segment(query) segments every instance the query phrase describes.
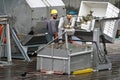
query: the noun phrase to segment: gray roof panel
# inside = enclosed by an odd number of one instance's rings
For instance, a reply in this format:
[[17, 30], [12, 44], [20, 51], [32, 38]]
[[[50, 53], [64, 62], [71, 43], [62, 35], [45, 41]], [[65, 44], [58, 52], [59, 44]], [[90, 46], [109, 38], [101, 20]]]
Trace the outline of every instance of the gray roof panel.
[[45, 0], [52, 6], [65, 6], [65, 5], [62, 0]]
[[29, 5], [31, 8], [42, 7], [46, 7], [46, 5], [41, 1], [43, 0], [26, 0], [26, 1]]

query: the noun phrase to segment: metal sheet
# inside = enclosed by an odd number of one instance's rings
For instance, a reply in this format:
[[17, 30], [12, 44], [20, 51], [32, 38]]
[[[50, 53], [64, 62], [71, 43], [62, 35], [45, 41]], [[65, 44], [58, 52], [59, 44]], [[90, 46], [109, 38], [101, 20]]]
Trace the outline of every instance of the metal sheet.
[[3, 0], [1, 0], [0, 3], [0, 15], [3, 15], [4, 13], [4, 9]]
[[31, 8], [42, 7], [46, 7], [46, 6], [43, 2], [42, 0], [26, 0], [26, 1]]
[[65, 6], [65, 4], [61, 1], [63, 0], [45, 0], [52, 6]]
[[[51, 53], [52, 52], [52, 49], [50, 48], [46, 48], [44, 49], [39, 52], [38, 51], [37, 60], [37, 70], [41, 70], [60, 71], [64, 73], [68, 73], [68, 74], [73, 71], [76, 70], [87, 68], [91, 67], [92, 65], [91, 60], [91, 56], [92, 50], [89, 50], [76, 53], [72, 53], [69, 55], [68, 53], [67, 54], [65, 49], [54, 49], [53, 51], [55, 52]], [[69, 54], [70, 52], [68, 50]], [[70, 71], [69, 69], [70, 66]], [[68, 65], [69, 64], [71, 65]]]
[[92, 62], [91, 53], [92, 52], [89, 53], [79, 54], [75, 56], [72, 56], [71, 59], [70, 63], [71, 61], [70, 67], [71, 65], [71, 71], [73, 71], [81, 69], [85, 69], [91, 67], [92, 67], [92, 63], [90, 62]]
[[34, 45], [45, 44], [47, 43], [46, 37], [43, 35], [34, 35], [30, 38], [32, 39], [30, 39], [23, 45], [28, 45], [26, 46], [30, 45]]

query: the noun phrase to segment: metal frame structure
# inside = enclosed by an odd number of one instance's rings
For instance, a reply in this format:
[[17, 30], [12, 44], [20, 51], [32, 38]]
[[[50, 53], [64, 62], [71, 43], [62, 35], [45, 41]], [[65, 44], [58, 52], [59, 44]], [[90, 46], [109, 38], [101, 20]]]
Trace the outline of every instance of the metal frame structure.
[[[43, 48], [40, 47], [36, 52], [37, 52], [37, 70], [41, 70], [41, 72], [44, 71], [62, 72], [63, 73], [71, 74], [71, 72], [76, 70], [83, 69], [87, 68], [92, 67], [91, 58], [91, 57], [93, 50], [92, 48], [87, 48], [87, 47], [82, 50], [83, 49], [79, 49], [73, 50], [75, 49], [70, 49], [69, 46], [70, 45], [68, 41], [68, 35], [66, 31], [65, 33], [65, 43], [64, 47], [65, 48], [59, 49], [54, 48], [54, 44], [52, 43], [48, 45]], [[51, 48], [48, 47], [51, 46]], [[53, 42], [52, 40], [51, 42]]]
[[[27, 53], [27, 48], [21, 44], [21, 43], [16, 35], [16, 34], [12, 28], [12, 27], [9, 26], [10, 22], [9, 24], [9, 16], [7, 15], [1, 15], [0, 18], [0, 24], [4, 25], [1, 38], [1, 46], [0, 47], [2, 47], [1, 52], [1, 57], [7, 57], [7, 62], [3, 61], [0, 61], [0, 63], [2, 63], [11, 64], [12, 62], [11, 46], [11, 41], [10, 32], [12, 36], [12, 37], [17, 45], [19, 49], [26, 61], [30, 61], [30, 59]], [[6, 38], [6, 43], [3, 42], [4, 38]]]
[[[101, 44], [100, 41], [100, 29], [98, 28], [97, 27], [94, 31], [93, 37], [93, 41], [96, 43], [93, 43], [93, 52], [94, 50], [93, 57], [93, 67], [94, 67], [96, 71], [105, 70], [111, 70], [112, 66], [112, 64], [108, 58], [108, 56], [105, 52], [104, 49], [106, 48], [103, 48], [104, 46], [99, 45]], [[102, 46], [102, 49], [101, 48]]]
[[[95, 45], [94, 43], [94, 53], [93, 57], [94, 55], [93, 63], [95, 67], [96, 71], [104, 70], [109, 69], [107, 70], [111, 70], [112, 66], [112, 64], [108, 58], [108, 54], [106, 48], [106, 40], [108, 40], [112, 42], [116, 41], [115, 40], [115, 36], [117, 31], [118, 25], [120, 21], [119, 17], [115, 17], [113, 18], [106, 18], [98, 20], [101, 25], [100, 25], [98, 29], [97, 27], [94, 31], [93, 37], [93, 41], [97, 42], [96, 43]], [[112, 35], [114, 36], [111, 37], [107, 37], [109, 36], [105, 35], [102, 27], [103, 25], [103, 21], [110, 21], [111, 20], [115, 20], [115, 25], [113, 27], [113, 31]], [[100, 43], [101, 41], [103, 45], [101, 47], [101, 43]], [[96, 46], [97, 44], [97, 48]]]
[[27, 47], [23, 46], [18, 38], [16, 34], [12, 28], [11, 26], [10, 30], [13, 38], [15, 42], [19, 49], [26, 61], [30, 61], [30, 59], [27, 53]]
[[[0, 18], [0, 24], [3, 25], [4, 25], [1, 38], [1, 46], [0, 47], [2, 47], [2, 50], [0, 51], [1, 55], [2, 58], [4, 52], [5, 55], [7, 55], [7, 61], [2, 61], [1, 59], [0, 63], [3, 64], [8, 65], [12, 64], [11, 51], [11, 47], [10, 34], [10, 28], [8, 20], [10, 18], [6, 15], [1, 15]], [[6, 43], [3, 42], [3, 41], [6, 37]], [[3, 50], [5, 51], [2, 51]]]
[[[20, 50], [25, 59], [25, 60], [30, 61], [29, 57], [28, 56], [27, 51], [32, 48], [36, 48], [39, 44], [40, 43], [36, 44], [28, 45], [21, 44], [27, 42], [28, 43], [31, 41], [27, 39], [22, 40], [20, 37], [17, 36], [20, 35], [23, 39], [24, 35], [28, 37], [30, 36], [29, 33], [31, 30], [31, 28], [34, 28], [34, 32], [33, 36], [41, 34], [44, 34], [45, 37], [46, 28], [46, 24], [45, 21], [50, 18], [50, 14], [49, 13], [51, 9], [57, 9], [59, 13], [58, 14], [58, 18], [62, 16], [65, 16], [66, 12], [65, 5], [62, 1], [63, 0], [55, 0], [57, 1], [53, 0], [52, 1], [50, 0], [34, 0], [36, 1], [30, 0], [10, 0], [12, 1], [6, 0], [1, 0], [0, 3], [0, 14], [5, 14], [10, 16], [10, 26], [12, 26], [10, 30], [11, 30], [12, 35], [15, 42], [17, 44], [18, 48], [16, 48], [13, 42], [13, 45], [11, 45], [13, 50], [12, 51], [13, 53], [17, 53], [19, 52], [19, 50]], [[14, 58], [23, 58], [18, 54], [16, 57], [16, 54], [15, 54]], [[40, 42], [40, 38], [38, 41]], [[39, 37], [41, 37], [40, 35]], [[19, 49], [18, 51], [18, 49], [19, 47]]]

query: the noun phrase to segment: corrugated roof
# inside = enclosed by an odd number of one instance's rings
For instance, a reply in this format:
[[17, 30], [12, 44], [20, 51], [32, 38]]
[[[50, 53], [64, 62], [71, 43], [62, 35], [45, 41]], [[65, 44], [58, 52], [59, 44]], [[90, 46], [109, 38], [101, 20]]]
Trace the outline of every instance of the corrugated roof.
[[52, 6], [65, 6], [65, 5], [62, 0], [45, 0]]
[[40, 7], [46, 7], [46, 5], [41, 1], [43, 0], [26, 0], [26, 1], [29, 5], [29, 6], [33, 8]]

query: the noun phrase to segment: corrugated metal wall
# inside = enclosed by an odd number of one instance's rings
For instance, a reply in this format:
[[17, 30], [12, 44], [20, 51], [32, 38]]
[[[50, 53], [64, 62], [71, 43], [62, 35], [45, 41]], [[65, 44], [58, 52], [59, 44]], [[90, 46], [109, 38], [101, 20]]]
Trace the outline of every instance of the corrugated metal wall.
[[4, 5], [2, 4], [4, 4], [3, 0], [0, 0], [0, 15], [3, 15], [4, 13]]

